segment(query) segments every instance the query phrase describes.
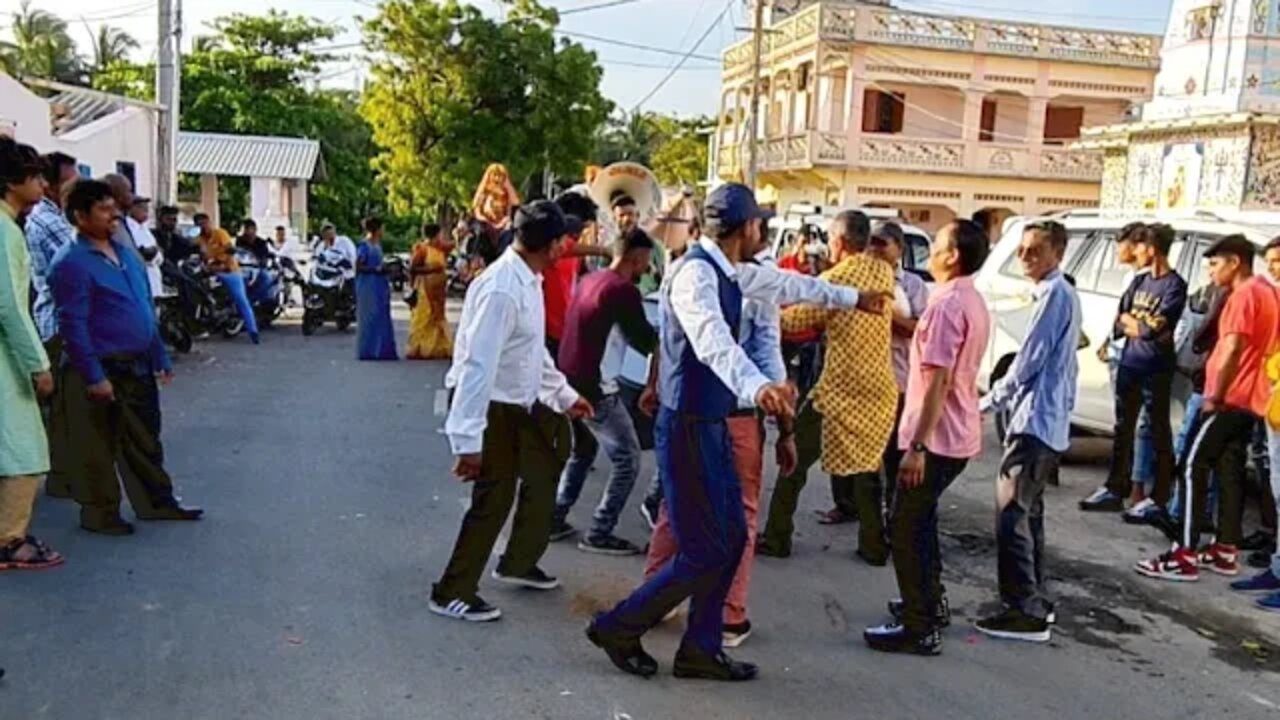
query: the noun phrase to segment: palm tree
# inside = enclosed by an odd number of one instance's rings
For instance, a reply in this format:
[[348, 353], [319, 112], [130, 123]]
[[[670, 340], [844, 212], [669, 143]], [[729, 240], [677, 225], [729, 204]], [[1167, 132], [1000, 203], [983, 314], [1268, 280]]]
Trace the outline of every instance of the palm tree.
[[597, 141], [599, 161], [604, 164], [625, 160], [645, 165], [649, 163], [655, 140], [655, 128], [652, 119], [647, 113], [634, 112], [611, 116]]
[[99, 72], [117, 62], [126, 60], [130, 51], [139, 49], [139, 42], [125, 31], [104, 24], [99, 26], [96, 34], [93, 39], [93, 72]]
[[74, 83], [83, 80], [83, 65], [68, 31], [66, 22], [50, 12], [31, 8], [30, 0], [23, 0], [18, 11], [11, 15], [11, 41], [0, 41], [0, 67], [12, 75], [36, 77]]

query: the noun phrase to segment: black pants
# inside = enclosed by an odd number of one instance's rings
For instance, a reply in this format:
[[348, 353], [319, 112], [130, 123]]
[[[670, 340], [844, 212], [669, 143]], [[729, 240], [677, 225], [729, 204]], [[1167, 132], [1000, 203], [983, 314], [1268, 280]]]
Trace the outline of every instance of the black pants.
[[66, 403], [64, 397], [65, 373], [75, 372], [68, 367], [63, 367], [62, 358], [63, 341], [60, 336], [55, 335], [43, 344], [50, 362], [55, 382], [54, 394], [42, 402], [50, 459], [50, 470], [46, 478], [46, 493], [52, 497], [67, 498], [72, 497], [71, 476], [67, 471], [67, 446], [71, 441], [68, 435]]
[[903, 625], [910, 631], [921, 633], [932, 629], [941, 597], [946, 592], [941, 580], [942, 565], [938, 534], [938, 505], [940, 497], [963, 471], [969, 461], [927, 453], [922, 484], [912, 489], [899, 488], [892, 523], [892, 555], [899, 588], [904, 604]]
[[899, 434], [900, 424], [904, 407], [905, 395], [899, 394], [893, 429], [882, 457], [882, 467], [884, 479], [884, 502], [886, 510], [886, 515], [891, 515], [897, 487], [897, 477], [901, 462], [905, 454], [900, 448], [899, 441]]
[[1187, 501], [1183, 505], [1181, 546], [1194, 549], [1199, 547], [1200, 533], [1209, 526], [1211, 514], [1207, 512], [1207, 498], [1210, 475], [1216, 476], [1218, 486], [1218, 512], [1217, 543], [1238, 546], [1242, 539], [1244, 481], [1248, 446], [1257, 417], [1250, 412], [1234, 409], [1224, 409], [1210, 415], [1201, 414], [1193, 427], [1191, 447], [1183, 474], [1183, 493]]
[[564, 418], [539, 403], [530, 412], [521, 406], [490, 402], [483, 440], [481, 477], [473, 482], [471, 506], [466, 513], [449, 563], [433, 591], [436, 601], [459, 599], [474, 601], [481, 576], [514, 503], [516, 508], [510, 539], [498, 565], [500, 572], [521, 576], [536, 567], [548, 545], [559, 475], [568, 454], [569, 434]]
[[104, 361], [106, 374], [114, 389], [115, 400], [109, 403], [90, 401], [86, 395], [86, 383], [78, 372], [71, 370], [63, 374], [66, 383], [63, 389], [69, 441], [63, 470], [70, 476], [74, 497], [81, 506], [81, 523], [87, 527], [101, 527], [118, 519], [121, 498], [120, 481], [136, 514], [143, 517], [158, 508], [175, 504], [172, 482], [164, 467], [164, 450], [160, 440], [161, 414], [157, 384], [145, 362]]
[[760, 542], [769, 553], [786, 555], [791, 552], [794, 529], [794, 517], [801, 493], [806, 483], [810, 468], [820, 460], [822, 449], [822, 417], [810, 400], [801, 405], [793, 427], [797, 449], [797, 466], [790, 475], [778, 477], [771, 498], [765, 528], [760, 534]]
[[1058, 467], [1061, 456], [1037, 437], [1027, 435], [1014, 435], [1007, 440], [997, 487], [997, 534], [999, 587], [1002, 602], [1032, 617], [1045, 619], [1052, 607], [1044, 592], [1044, 506], [1043, 497], [1046, 486]]
[[1150, 389], [1151, 403], [1148, 409], [1155, 455], [1155, 485], [1150, 499], [1163, 508], [1170, 498], [1175, 462], [1170, 414], [1170, 403], [1173, 372], [1151, 373], [1120, 366], [1116, 374], [1116, 423], [1110, 472], [1106, 486], [1109, 492], [1126, 498], [1132, 490], [1132, 474], [1136, 426], [1142, 407], [1144, 387]]

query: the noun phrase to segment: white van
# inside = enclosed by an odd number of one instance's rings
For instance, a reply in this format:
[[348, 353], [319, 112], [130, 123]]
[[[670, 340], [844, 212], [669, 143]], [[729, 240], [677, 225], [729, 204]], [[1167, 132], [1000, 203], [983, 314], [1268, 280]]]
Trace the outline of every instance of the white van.
[[[1243, 234], [1258, 246], [1257, 272], [1265, 272], [1261, 249], [1280, 232], [1280, 217], [1273, 213], [1244, 214], [1230, 220], [1210, 213], [1180, 214], [1165, 213], [1137, 214], [1113, 214], [1096, 210], [1079, 210], [1048, 217], [1062, 223], [1071, 234], [1062, 270], [1074, 277], [1082, 308], [1084, 333], [1090, 344], [1079, 351], [1079, 386], [1073, 424], [1089, 431], [1110, 434], [1114, 428], [1114, 397], [1108, 365], [1097, 358], [1098, 345], [1107, 341], [1131, 269], [1116, 264], [1115, 241], [1120, 229], [1131, 222], [1167, 223], [1177, 231], [1176, 240], [1170, 252], [1170, 264], [1188, 282], [1188, 296], [1208, 282], [1203, 252], [1224, 235]], [[1039, 218], [1014, 217], [1005, 223], [1002, 235], [976, 279], [976, 288], [983, 294], [992, 317], [992, 334], [978, 380], [984, 389], [1004, 375], [1022, 343], [1032, 313], [1031, 282], [1024, 278], [1016, 252], [1026, 225]], [[1174, 385], [1174, 421], [1176, 430], [1190, 388], [1190, 379], [1178, 376]]]
[[[816, 252], [826, 252], [828, 226], [841, 209], [836, 207], [823, 207], [805, 204], [793, 204], [785, 214], [774, 217], [768, 224], [768, 241], [775, 257], [780, 257], [783, 250], [788, 247], [804, 227], [809, 227]], [[863, 207], [856, 209], [865, 214], [874, 222], [882, 220], [890, 220], [898, 223], [903, 228], [905, 243], [902, 261], [903, 268], [930, 280], [927, 269], [931, 238], [928, 232], [918, 227], [903, 222], [898, 211], [892, 209]]]

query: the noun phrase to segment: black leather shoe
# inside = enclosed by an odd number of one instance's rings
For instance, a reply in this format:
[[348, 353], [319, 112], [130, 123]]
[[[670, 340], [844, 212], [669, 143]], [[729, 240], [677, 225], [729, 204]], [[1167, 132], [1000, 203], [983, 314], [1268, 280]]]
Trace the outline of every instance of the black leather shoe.
[[101, 522], [87, 523], [82, 520], [81, 525], [82, 529], [94, 533], [111, 536], [126, 536], [134, 534], [136, 528], [131, 524], [118, 517], [113, 520]]
[[657, 660], [644, 651], [639, 638], [629, 637], [618, 634], [600, 631], [593, 622], [586, 629], [587, 638], [596, 646], [602, 649], [616, 667], [626, 673], [646, 678], [653, 676], [658, 670]]
[[1242, 541], [1238, 548], [1243, 551], [1256, 551], [1274, 547], [1276, 542], [1276, 535], [1259, 530], [1253, 533]]
[[792, 555], [790, 547], [780, 549], [764, 541], [763, 536], [757, 541], [756, 550], [756, 554], [781, 559], [788, 558]]
[[[945, 628], [951, 625], [952, 616], [948, 597], [944, 594], [941, 598], [938, 609], [938, 613], [935, 619], [936, 626], [940, 628]], [[904, 602], [899, 598], [888, 601], [888, 610], [896, 623], [901, 624], [904, 613]]]
[[756, 678], [758, 674], [757, 666], [750, 663], [734, 661], [723, 652], [711, 657], [701, 650], [682, 645], [674, 660], [673, 675], [678, 678], [687, 679], [702, 679], [735, 682], [748, 681]]
[[942, 642], [940, 633], [934, 629], [923, 633], [911, 631], [894, 621], [885, 625], [867, 628], [864, 632], [864, 639], [868, 646], [875, 650], [883, 652], [914, 654], [926, 656], [936, 656], [941, 654]]
[[197, 508], [188, 508], [175, 505], [173, 506], [160, 506], [147, 513], [137, 513], [138, 519], [148, 521], [193, 521], [200, 520], [204, 513], [203, 509]]

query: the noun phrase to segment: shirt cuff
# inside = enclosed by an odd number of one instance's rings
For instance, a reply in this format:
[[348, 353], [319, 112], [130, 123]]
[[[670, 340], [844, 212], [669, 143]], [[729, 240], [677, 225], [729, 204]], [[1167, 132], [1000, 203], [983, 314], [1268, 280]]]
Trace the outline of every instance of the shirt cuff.
[[838, 306], [843, 309], [853, 309], [857, 307], [860, 296], [859, 292], [856, 288], [846, 287], [838, 287], [836, 299]]
[[580, 395], [567, 383], [562, 388], [556, 391], [551, 399], [555, 405], [552, 409], [560, 413], [565, 413], [580, 399]]
[[762, 389], [771, 384], [767, 378], [757, 373], [755, 377], [747, 380], [744, 384], [748, 391], [748, 396], [739, 398], [753, 407], [756, 406], [758, 398]]
[[483, 436], [459, 435], [449, 435], [448, 437], [452, 453], [455, 456], [475, 454], [481, 454], [483, 447]]

